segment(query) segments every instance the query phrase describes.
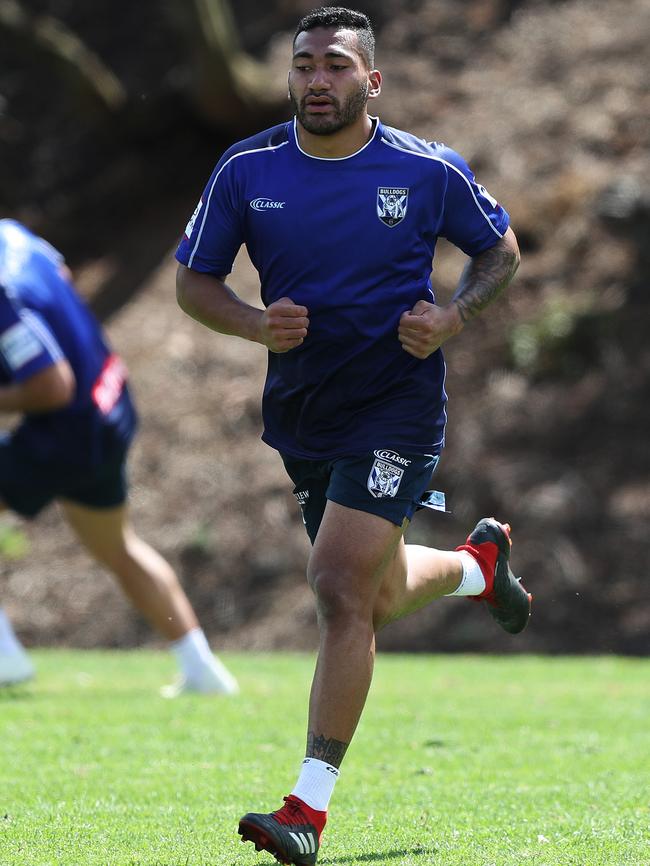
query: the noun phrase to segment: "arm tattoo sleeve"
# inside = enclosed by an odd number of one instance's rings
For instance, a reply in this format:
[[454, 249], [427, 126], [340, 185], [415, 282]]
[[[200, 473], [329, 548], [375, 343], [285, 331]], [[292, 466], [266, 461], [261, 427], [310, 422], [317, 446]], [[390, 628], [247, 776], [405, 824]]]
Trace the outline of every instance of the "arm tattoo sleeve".
[[472, 258], [464, 269], [459, 285], [453, 297], [453, 302], [457, 305], [462, 321], [466, 322], [478, 314], [508, 285], [515, 273], [519, 264], [519, 257], [516, 247], [512, 246], [503, 238], [489, 249]]
[[337, 768], [340, 766], [346, 751], [349, 744], [333, 739], [326, 738], [322, 735], [316, 735], [314, 731], [309, 731], [307, 737], [307, 744], [306, 757], [312, 757], [328, 763]]

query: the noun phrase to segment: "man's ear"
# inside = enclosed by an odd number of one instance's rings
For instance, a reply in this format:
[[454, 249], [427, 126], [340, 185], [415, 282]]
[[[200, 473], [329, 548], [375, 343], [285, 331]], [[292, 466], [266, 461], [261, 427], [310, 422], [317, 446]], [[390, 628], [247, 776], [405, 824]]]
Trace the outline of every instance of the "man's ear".
[[368, 98], [375, 98], [379, 96], [381, 92], [382, 77], [379, 70], [371, 70], [368, 74], [369, 87]]

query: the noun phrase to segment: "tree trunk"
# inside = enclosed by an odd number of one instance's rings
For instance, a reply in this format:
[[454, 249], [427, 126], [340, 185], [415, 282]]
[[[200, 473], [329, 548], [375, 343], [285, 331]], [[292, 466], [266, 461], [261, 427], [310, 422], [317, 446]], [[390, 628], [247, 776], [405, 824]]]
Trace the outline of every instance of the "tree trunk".
[[276, 115], [282, 102], [277, 85], [271, 86], [263, 66], [242, 50], [228, 0], [168, 0], [171, 12], [185, 39], [191, 76], [189, 96], [194, 108], [202, 118], [212, 125], [234, 129], [250, 127], [255, 118], [262, 124], [267, 116]]
[[11, 37], [20, 40], [29, 54], [42, 59], [55, 66], [62, 79], [81, 101], [103, 114], [116, 112], [124, 106], [127, 100], [127, 95], [118, 78], [84, 42], [63, 23], [50, 15], [31, 15], [15, 0], [0, 0], [0, 28], [8, 32]]

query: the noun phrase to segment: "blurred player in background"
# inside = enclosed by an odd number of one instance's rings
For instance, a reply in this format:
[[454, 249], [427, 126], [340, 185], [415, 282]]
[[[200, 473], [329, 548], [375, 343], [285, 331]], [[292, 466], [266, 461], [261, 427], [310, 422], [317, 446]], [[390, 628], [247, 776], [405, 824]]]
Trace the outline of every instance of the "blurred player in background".
[[[362, 712], [372, 677], [376, 634], [379, 628], [445, 594], [478, 598], [505, 631], [522, 632], [530, 615], [530, 597], [509, 569], [510, 526], [485, 517], [454, 552], [405, 543], [403, 534], [417, 508], [432, 501], [426, 490], [443, 448], [446, 418], [445, 367], [440, 345], [456, 335], [510, 283], [519, 263], [519, 249], [506, 212], [477, 181], [464, 160], [450, 148], [389, 127], [367, 113], [367, 101], [379, 95], [382, 77], [374, 67], [374, 37], [367, 16], [341, 7], [324, 7], [303, 17], [296, 31], [288, 87], [296, 118], [231, 146], [217, 165], [178, 248], [178, 299], [184, 311], [214, 330], [264, 344], [270, 350], [263, 402], [264, 440], [281, 453], [313, 545], [306, 574], [316, 598], [320, 643], [310, 699], [306, 754], [295, 787], [277, 812], [245, 814], [238, 825], [242, 838], [273, 854], [282, 863], [314, 865], [332, 791]], [[446, 237], [469, 257], [450, 304], [435, 303], [430, 278], [436, 238]], [[225, 281], [242, 242], [260, 275], [263, 310], [244, 303]]]
[[[0, 439], [0, 511], [6, 509], [31, 519], [52, 501], [58, 502], [69, 525], [90, 554], [115, 576], [125, 593], [154, 628], [168, 641], [180, 667], [179, 680], [162, 692], [170, 697], [183, 691], [231, 694], [238, 691], [236, 680], [211, 651], [196, 616], [171, 566], [135, 533], [128, 516], [125, 465], [136, 427], [136, 413], [126, 382], [126, 370], [121, 359], [110, 350], [96, 320], [75, 292], [62, 256], [53, 247], [13, 220], [0, 220], [0, 412], [21, 414], [21, 422]], [[35, 673], [30, 659], [15, 634], [5, 613], [0, 607], [0, 685], [14, 684], [30, 678]]]

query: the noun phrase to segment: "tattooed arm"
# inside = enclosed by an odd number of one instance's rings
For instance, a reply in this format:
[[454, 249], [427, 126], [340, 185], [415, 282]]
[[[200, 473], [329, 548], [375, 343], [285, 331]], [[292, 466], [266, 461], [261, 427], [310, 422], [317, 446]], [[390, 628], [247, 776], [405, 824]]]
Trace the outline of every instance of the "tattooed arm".
[[436, 350], [450, 337], [460, 332], [467, 321], [482, 311], [511, 281], [518, 267], [520, 258], [518, 245], [513, 231], [509, 227], [503, 237], [491, 248], [470, 259], [463, 272], [457, 289], [450, 304], [443, 306], [434, 305], [422, 300], [417, 302], [411, 311], [404, 313], [400, 320], [398, 335], [405, 351], [418, 358], [426, 358]]
[[464, 270], [458, 287], [452, 299], [459, 311], [463, 324], [472, 318], [485, 308], [511, 281], [519, 265], [520, 257], [517, 241], [512, 229], [508, 228], [505, 234], [493, 247], [470, 259]]

